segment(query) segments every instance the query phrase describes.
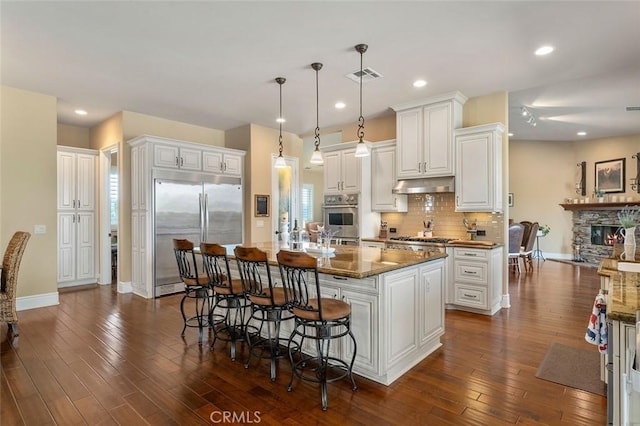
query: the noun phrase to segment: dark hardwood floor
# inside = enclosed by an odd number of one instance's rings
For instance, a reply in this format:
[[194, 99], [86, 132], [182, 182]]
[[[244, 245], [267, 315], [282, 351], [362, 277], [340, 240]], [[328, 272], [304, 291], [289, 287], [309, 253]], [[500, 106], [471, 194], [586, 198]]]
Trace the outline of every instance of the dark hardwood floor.
[[269, 362], [262, 360], [245, 369], [241, 359], [231, 362], [227, 346], [220, 342], [214, 351], [197, 343], [197, 330], [189, 329], [184, 340], [180, 336], [179, 295], [152, 300], [116, 293], [112, 285], [61, 291], [59, 306], [19, 312], [21, 335], [13, 342], [7, 341], [7, 324], [1, 326], [0, 424], [4, 425], [137, 424], [252, 424], [295, 425], [299, 424], [428, 425], [482, 425], [525, 424], [602, 425], [606, 423], [606, 398], [536, 378], [535, 372], [551, 342], [598, 350], [583, 340], [588, 318], [600, 282], [594, 270], [552, 261], [536, 263], [533, 273], [510, 276], [511, 307], [491, 317], [448, 311], [443, 346], [388, 388], [357, 376], [358, 391], [352, 392], [347, 380], [329, 385], [329, 410], [322, 412], [318, 385], [296, 381], [293, 392], [287, 392], [290, 369], [285, 361], [280, 361], [277, 382], [269, 380]]

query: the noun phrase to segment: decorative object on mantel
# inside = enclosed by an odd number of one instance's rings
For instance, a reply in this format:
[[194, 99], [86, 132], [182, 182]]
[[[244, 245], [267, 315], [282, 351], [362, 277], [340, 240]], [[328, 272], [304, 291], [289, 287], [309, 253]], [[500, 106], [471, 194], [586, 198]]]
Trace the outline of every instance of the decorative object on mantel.
[[603, 203], [604, 201], [604, 197], [605, 193], [602, 191], [597, 187], [596, 187], [593, 194], [595, 198], [597, 198], [598, 203]]
[[359, 44], [355, 46], [355, 50], [360, 54], [360, 72], [359, 76], [360, 98], [360, 115], [358, 121], [358, 128], [357, 135], [359, 140], [356, 148], [355, 157], [364, 157], [370, 155], [369, 149], [363, 140], [364, 136], [364, 118], [362, 112], [362, 87], [363, 65], [363, 54], [368, 50], [368, 44]]
[[621, 255], [621, 260], [635, 260], [636, 245], [635, 236], [635, 227], [640, 223], [640, 210], [630, 208], [626, 205], [617, 215], [621, 226], [624, 228], [621, 232], [624, 237], [624, 251]]
[[279, 124], [279, 155], [274, 165], [275, 168], [284, 168], [287, 166], [284, 158], [282, 154], [283, 152], [282, 124], [285, 121], [282, 114], [282, 86], [286, 81], [286, 79], [282, 77], [278, 77], [274, 79], [279, 85], [279, 89], [280, 97], [279, 95], [280, 102], [279, 115], [277, 120]]
[[625, 158], [619, 158], [621, 159], [616, 159], [598, 162], [595, 163], [595, 186], [605, 193], [625, 193]]
[[584, 196], [586, 195], [586, 161], [582, 161], [581, 163], [577, 163], [577, 167], [580, 167], [580, 182], [576, 184], [576, 194]]
[[640, 152], [639, 152], [634, 155], [633, 154], [631, 158], [636, 159], [637, 166], [636, 170], [636, 177], [631, 179], [631, 188], [639, 193], [640, 193]]
[[316, 76], [316, 125], [314, 137], [314, 142], [315, 148], [310, 160], [310, 164], [316, 164], [318, 165], [323, 164], [323, 160], [322, 155], [319, 149], [320, 143], [319, 115], [319, 96], [318, 73], [321, 68], [322, 70], [323, 64], [316, 62], [311, 64], [311, 67], [315, 70]]

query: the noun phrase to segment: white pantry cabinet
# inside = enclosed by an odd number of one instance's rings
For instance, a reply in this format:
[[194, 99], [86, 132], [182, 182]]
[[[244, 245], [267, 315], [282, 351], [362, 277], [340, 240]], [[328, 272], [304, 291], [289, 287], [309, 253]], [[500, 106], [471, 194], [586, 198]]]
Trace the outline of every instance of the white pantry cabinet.
[[382, 212], [408, 212], [407, 195], [395, 194], [391, 191], [397, 182], [396, 167], [396, 144], [394, 140], [372, 144], [371, 151], [371, 190], [372, 210]]
[[503, 212], [502, 159], [502, 137], [505, 127], [500, 123], [495, 123], [459, 129], [455, 131], [456, 157], [456, 174], [455, 187], [456, 203], [455, 210], [459, 212]]
[[397, 179], [451, 176], [455, 174], [455, 146], [453, 142], [454, 129], [461, 127], [462, 123], [462, 108], [467, 99], [461, 92], [453, 92], [415, 102], [392, 106], [396, 113], [397, 157]]
[[57, 150], [57, 278], [59, 286], [79, 285], [96, 282], [97, 278], [96, 266], [97, 262], [96, 237], [97, 233], [96, 220], [96, 191], [97, 181], [96, 177], [97, 151], [85, 149], [59, 146]]

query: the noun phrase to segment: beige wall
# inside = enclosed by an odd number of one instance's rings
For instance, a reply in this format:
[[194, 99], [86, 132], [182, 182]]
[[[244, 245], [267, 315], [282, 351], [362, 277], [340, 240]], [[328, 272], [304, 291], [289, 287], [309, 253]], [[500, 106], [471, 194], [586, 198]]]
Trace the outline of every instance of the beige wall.
[[[57, 165], [56, 155], [57, 125], [56, 98], [32, 92], [1, 86], [0, 137], [0, 241], [3, 251], [14, 232], [20, 230], [31, 232], [32, 236], [26, 248], [20, 269], [17, 293], [18, 297], [57, 293], [57, 257], [56, 253], [57, 225], [56, 199]], [[46, 225], [46, 233], [35, 235], [33, 232], [35, 224]]]
[[633, 197], [634, 204], [640, 204], [640, 195], [631, 189], [629, 181], [637, 172], [636, 160], [630, 157], [640, 150], [640, 135], [571, 142], [527, 141], [514, 141], [510, 143], [510, 163], [509, 192], [514, 192], [515, 204], [511, 211], [511, 216], [515, 221], [530, 220], [549, 225], [552, 231], [544, 238], [540, 240], [541, 249], [549, 257], [571, 258], [573, 241], [572, 224], [572, 213], [563, 209], [559, 204], [566, 198], [584, 198], [575, 192], [575, 185], [579, 180], [579, 169], [576, 164], [585, 160], [587, 164], [586, 183], [587, 197], [593, 198], [592, 194], [595, 184], [595, 162], [621, 158], [626, 158], [626, 192], [615, 196]]
[[[272, 221], [277, 212], [273, 206], [272, 181], [275, 170], [272, 166], [271, 156], [278, 153], [279, 130], [251, 124], [251, 160], [250, 164], [251, 170], [251, 187], [250, 194], [251, 202], [247, 211], [249, 214], [245, 215], [245, 221], [250, 223], [246, 227], [250, 233], [252, 242], [256, 243], [274, 240]], [[295, 157], [299, 159], [298, 185], [301, 191], [302, 185], [302, 139], [297, 135], [283, 131], [283, 156], [288, 157]], [[271, 194], [271, 216], [267, 218], [253, 218], [254, 204], [254, 194]], [[260, 228], [256, 227], [256, 220], [264, 220], [264, 226]]]
[[57, 125], [57, 145], [81, 148], [91, 148], [90, 139], [90, 129], [88, 128], [62, 124]]
[[[394, 112], [390, 114], [365, 120], [364, 130], [365, 134], [364, 140], [371, 142], [375, 142], [388, 140], [396, 138], [396, 116]], [[342, 132], [342, 142], [352, 142], [358, 140], [357, 133], [358, 127], [357, 122], [321, 129], [321, 135], [333, 133]], [[313, 131], [299, 136], [304, 137], [313, 135]]]

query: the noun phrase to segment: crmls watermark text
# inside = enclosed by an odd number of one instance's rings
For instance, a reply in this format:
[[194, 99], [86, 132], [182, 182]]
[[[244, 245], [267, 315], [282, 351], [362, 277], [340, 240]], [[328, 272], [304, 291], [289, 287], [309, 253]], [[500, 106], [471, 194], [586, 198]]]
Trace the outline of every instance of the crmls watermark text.
[[240, 412], [230, 411], [213, 411], [210, 415], [210, 419], [213, 423], [218, 424], [232, 424], [234, 423], [251, 424], [255, 423], [256, 424], [261, 422], [261, 413], [258, 411], [244, 411]]

